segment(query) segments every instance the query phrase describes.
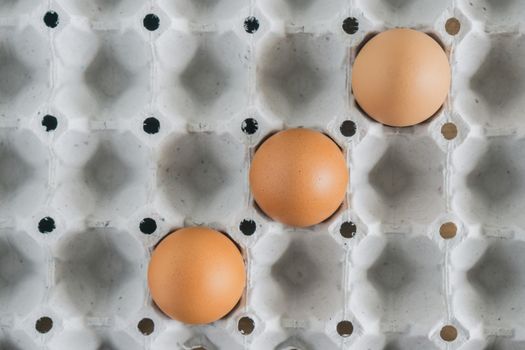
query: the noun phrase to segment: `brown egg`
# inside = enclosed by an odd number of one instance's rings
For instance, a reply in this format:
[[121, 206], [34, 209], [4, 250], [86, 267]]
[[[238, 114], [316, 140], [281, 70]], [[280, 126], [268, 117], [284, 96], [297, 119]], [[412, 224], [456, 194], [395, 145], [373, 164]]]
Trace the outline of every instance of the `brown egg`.
[[334, 213], [342, 203], [345, 195], [348, 179], [348, 172], [343, 154], [339, 147], [327, 136], [319, 132], [308, 129], [290, 129], [276, 134], [267, 139], [256, 152], [253, 158], [250, 171], [250, 185], [255, 201], [268, 216], [275, 220], [291, 226], [304, 227], [320, 223]]
[[427, 34], [410, 29], [393, 29], [378, 34], [365, 44], [355, 59], [352, 71], [352, 89], [357, 102], [368, 115], [381, 123], [392, 126], [409, 126], [417, 124], [427, 119], [437, 112], [446, 99], [450, 87], [451, 73], [448, 59], [442, 47], [432, 38]]
[[245, 286], [245, 267], [242, 255], [236, 246], [226, 235], [206, 227], [190, 227], [175, 231], [162, 240], [153, 251], [148, 270], [148, 283], [150, 292], [154, 301], [163, 312], [173, 319], [190, 324], [203, 324], [215, 321], [223, 317], [233, 309], [240, 299]]

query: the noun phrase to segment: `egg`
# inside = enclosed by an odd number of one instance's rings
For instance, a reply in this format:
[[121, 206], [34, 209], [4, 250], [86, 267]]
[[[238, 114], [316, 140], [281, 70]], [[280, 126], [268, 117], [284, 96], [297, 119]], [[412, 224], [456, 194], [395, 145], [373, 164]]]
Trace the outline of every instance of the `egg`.
[[323, 133], [309, 129], [297, 128], [279, 132], [269, 138], [256, 150], [251, 164], [249, 177], [251, 190], [255, 201], [262, 211], [275, 220], [288, 225], [299, 227], [306, 227], [320, 223], [332, 215], [338, 208], [344, 200], [349, 176], [344, 156], [341, 150], [335, 142]]
[[424, 121], [436, 113], [445, 101], [449, 91], [451, 79], [451, 71], [449, 62], [446, 54], [442, 47], [431, 37], [425, 33], [410, 29], [393, 29], [381, 33], [375, 36], [364, 45], [357, 55], [352, 70], [352, 90], [358, 104], [370, 117], [383, 124], [400, 127], [415, 125]]
[[152, 253], [148, 269], [148, 286], [153, 300], [160, 310], [173, 319], [189, 324], [204, 324], [213, 322], [223, 317], [233, 309], [240, 299], [246, 284], [244, 260], [238, 248], [226, 235], [206, 227], [188, 227], [176, 231], [170, 234], [159, 243]]

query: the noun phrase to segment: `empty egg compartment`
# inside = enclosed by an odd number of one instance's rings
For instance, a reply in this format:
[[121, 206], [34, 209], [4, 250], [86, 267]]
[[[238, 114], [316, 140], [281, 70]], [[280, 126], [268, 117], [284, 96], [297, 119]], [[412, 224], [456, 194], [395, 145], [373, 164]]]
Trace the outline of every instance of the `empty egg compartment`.
[[[257, 48], [257, 88], [259, 92], [258, 106], [262, 113], [281, 120], [288, 126], [294, 127], [301, 126], [322, 128], [336, 118], [344, 114], [346, 97], [345, 93], [347, 56], [342, 39], [333, 33], [312, 33], [308, 32], [290, 33], [269, 32], [261, 39]], [[326, 52], [332, 53], [327, 56]]]
[[521, 239], [493, 234], [484, 236], [478, 229], [471, 227], [471, 231], [468, 237], [453, 250], [451, 256], [451, 274], [452, 282], [455, 286], [453, 297], [453, 305], [457, 319], [471, 331], [472, 345], [466, 344], [465, 349], [471, 349], [474, 344], [483, 349], [510, 349], [519, 348], [523, 341], [523, 318], [521, 312], [523, 305], [523, 265], [522, 260], [524, 244]]
[[12, 322], [17, 318], [25, 318], [30, 314], [43, 302], [47, 293], [48, 265], [48, 255], [44, 246], [31, 235], [21, 230], [11, 227], [2, 227], [0, 231], [0, 304], [2, 316], [0, 318], [5, 324]]
[[455, 80], [453, 84], [452, 95], [455, 110], [472, 125], [497, 130], [506, 129], [508, 133], [512, 129], [523, 129], [523, 124], [520, 117], [524, 106], [523, 97], [523, 89], [525, 82], [525, 65], [519, 58], [524, 54], [524, 38], [522, 32], [483, 32], [480, 28], [476, 28], [469, 33], [457, 44], [455, 56]]
[[129, 131], [124, 131], [104, 129], [92, 130], [79, 130], [70, 130], [62, 135], [54, 145], [56, 155], [59, 160], [59, 166], [56, 173], [58, 185], [52, 200], [53, 207], [60, 211], [67, 217], [72, 219], [87, 216], [101, 220], [110, 220], [125, 217], [147, 203], [148, 199], [148, 192], [154, 185], [153, 178], [154, 168], [150, 150], [134, 135]]
[[50, 97], [50, 84], [48, 80], [51, 68], [50, 63], [52, 55], [45, 32], [45, 25], [41, 22], [31, 21], [27, 23], [21, 20], [19, 24], [15, 22], [10, 26], [4, 26], [0, 27], [0, 71], [0, 116], [4, 119], [18, 119], [36, 114], [38, 110]]
[[452, 205], [456, 213], [469, 223], [494, 229], [523, 229], [524, 225], [521, 214], [524, 205], [522, 197], [523, 160], [523, 138], [519, 136], [489, 136], [472, 133], [456, 150], [453, 155], [453, 170], [451, 184], [453, 188]]
[[446, 291], [443, 286], [443, 278], [445, 278], [446, 265], [440, 245], [433, 239], [425, 235], [418, 234], [387, 233], [383, 236], [379, 235], [369, 235], [353, 250], [352, 259], [355, 266], [351, 272], [351, 308], [359, 321], [367, 331], [375, 329], [380, 332], [409, 333], [411, 337], [427, 338], [434, 328], [440, 325], [447, 318], [446, 299]]
[[52, 159], [45, 142], [37, 137], [31, 128], [19, 128], [15, 126], [13, 128], [0, 128], [0, 217], [23, 217], [34, 213], [44, 204], [51, 189], [49, 176]]
[[273, 349], [303, 349], [338, 348], [353, 341], [359, 328], [348, 306], [348, 297], [347, 280], [349, 249], [361, 238], [366, 230], [353, 214], [349, 216], [345, 213], [337, 213], [329, 221], [308, 229], [295, 229], [269, 222], [262, 225], [250, 239], [255, 240], [246, 248], [250, 264], [249, 274], [252, 278], [249, 284], [246, 299], [247, 315], [255, 321], [255, 330], [249, 338], [250, 348], [257, 349], [265, 349], [269, 346]]
[[77, 232], [67, 232], [55, 245], [53, 250], [55, 262], [55, 280], [56, 284], [52, 298], [56, 310], [60, 310], [65, 316], [104, 317], [121, 317], [126, 319], [138, 311], [145, 299], [145, 293], [143, 289], [145, 278], [145, 266], [142, 262], [146, 257], [145, 251], [139, 241], [126, 232], [115, 228], [86, 228]]
[[48, 307], [49, 295], [53, 285], [52, 280], [52, 256], [47, 242], [47, 233], [39, 232], [38, 227], [33, 218], [16, 217], [9, 219], [3, 218], [0, 223], [0, 347], [8, 349], [40, 349], [49, 338], [43, 334], [51, 332], [52, 326], [50, 322], [56, 313]]
[[88, 118], [96, 120], [121, 119], [130, 118], [149, 106], [151, 98], [151, 69], [152, 54], [146, 34], [138, 29], [133, 23], [126, 25], [118, 22], [118, 27], [105, 26], [95, 27], [83, 22], [71, 21], [57, 32], [53, 39], [53, 44], [56, 54], [56, 78], [58, 87], [54, 99], [55, 107], [70, 118]]
[[168, 135], [160, 147], [159, 156], [157, 183], [158, 189], [158, 201], [174, 215], [180, 214], [191, 221], [199, 223], [209, 223], [218, 222], [229, 225], [234, 216], [247, 202], [247, 193], [246, 148], [239, 140], [228, 133], [210, 133], [196, 132], [194, 133], [175, 133]]
[[445, 214], [429, 225], [423, 225], [408, 231], [396, 230], [387, 231], [374, 228], [352, 249], [351, 262], [352, 266], [349, 273], [350, 309], [363, 330], [363, 334], [352, 343], [351, 349], [399, 350], [404, 349], [459, 349], [469, 337], [469, 333], [458, 320], [451, 305], [451, 293], [456, 287], [451, 282], [450, 273], [451, 269], [450, 252], [464, 239], [465, 231], [458, 218], [449, 214]]
[[[418, 126], [415, 130], [389, 135], [382, 134], [381, 130], [371, 129], [351, 153], [352, 158], [350, 167], [353, 171], [351, 177], [352, 204], [356, 211], [367, 224], [379, 223], [401, 225], [432, 223], [446, 209], [445, 180], [447, 160], [445, 151], [439, 146], [431, 135], [422, 126]], [[423, 207], [420, 203], [427, 203]]]
[[[343, 301], [343, 264], [345, 255], [343, 247], [323, 230], [309, 231], [279, 231], [269, 232], [252, 247], [251, 253], [253, 261], [253, 268], [252, 275], [259, 276], [262, 283], [253, 282], [253, 291], [252, 298], [259, 301], [252, 300], [258, 313], [264, 320], [277, 313], [281, 314], [282, 321], [289, 320], [294, 320], [307, 323], [311, 317], [314, 320], [327, 320], [341, 309]], [[322, 299], [321, 303], [314, 302]]]
[[[156, 45], [158, 56], [160, 74], [158, 83], [161, 88], [158, 97], [158, 105], [161, 112], [167, 115], [173, 115], [183, 119], [191, 125], [204, 126], [215, 128], [228, 121], [247, 108], [251, 90], [249, 86], [251, 49], [245, 32], [237, 32], [232, 29], [221, 32], [199, 31], [186, 32], [174, 30], [168, 30], [157, 40]], [[179, 53], [174, 56], [173, 51]]]
[[156, 317], [147, 311], [146, 268], [144, 261], [148, 258], [147, 246], [135, 231], [127, 229], [128, 224], [139, 224], [116, 220], [102, 222], [84, 218], [76, 220], [72, 218], [65, 223], [66, 227], [50, 233], [48, 243], [52, 258], [52, 272], [51, 287], [46, 302], [46, 314], [51, 322], [51, 330], [46, 331], [43, 341], [49, 349], [66, 349], [73, 342], [78, 343], [79, 348], [88, 350], [109, 349], [140, 349], [144, 347], [144, 332], [138, 327], [142, 318]]

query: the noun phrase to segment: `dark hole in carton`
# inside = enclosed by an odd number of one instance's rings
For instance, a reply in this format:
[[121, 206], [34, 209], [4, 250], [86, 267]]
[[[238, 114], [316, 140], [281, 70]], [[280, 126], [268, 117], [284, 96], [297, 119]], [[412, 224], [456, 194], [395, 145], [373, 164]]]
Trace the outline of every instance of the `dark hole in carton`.
[[241, 125], [241, 129], [244, 133], [248, 135], [252, 135], [256, 133], [258, 129], [258, 123], [256, 119], [252, 118], [248, 118], [244, 120]]
[[153, 117], [149, 117], [144, 120], [143, 125], [143, 131], [149, 134], [155, 134], [159, 132], [160, 128], [160, 124], [159, 120]]
[[351, 137], [355, 135], [356, 131], [356, 123], [350, 120], [346, 120], [344, 121], [343, 121], [340, 127], [340, 131], [343, 136], [347, 137]]
[[458, 131], [457, 127], [454, 123], [450, 122], [446, 122], [448, 123], [443, 124], [441, 128], [441, 132], [443, 136], [446, 140], [450, 140], [454, 139], [458, 135]]
[[44, 15], [43, 20], [46, 26], [50, 28], [55, 28], [58, 26], [59, 22], [59, 16], [57, 12], [53, 11], [49, 11]]
[[150, 218], [145, 218], [140, 222], [139, 227], [140, 231], [143, 233], [148, 235], [153, 233], [156, 231], [157, 227], [156, 221], [154, 219]]
[[43, 334], [47, 333], [52, 329], [53, 325], [53, 321], [50, 317], [44, 316], [37, 320], [35, 324], [35, 328], [38, 332]]
[[246, 316], [241, 318], [238, 322], [238, 330], [241, 334], [245, 335], [249, 335], [250, 334], [254, 331], [255, 325], [254, 320], [249, 317]]
[[346, 221], [341, 224], [340, 229], [339, 231], [342, 237], [347, 238], [353, 238], [355, 235], [357, 231], [357, 227], [356, 227], [355, 223], [354, 223], [350, 221]]
[[248, 236], [250, 236], [254, 234], [256, 230], [256, 222], [253, 220], [249, 219], [246, 219], [242, 220], [239, 226], [240, 231], [245, 235]]
[[461, 28], [461, 24], [457, 18], [452, 17], [447, 20], [445, 24], [445, 29], [448, 34], [453, 36], [458, 34]]
[[343, 22], [342, 27], [344, 32], [351, 35], [356, 33], [358, 31], [359, 27], [359, 23], [356, 17], [347, 17]]
[[251, 17], [247, 17], [244, 22], [244, 29], [247, 33], [252, 34], [253, 34], [259, 30], [260, 24], [257, 18], [253, 16], [249, 16]]
[[150, 31], [154, 31], [158, 29], [160, 25], [160, 20], [158, 16], [154, 14], [148, 14], [144, 17], [143, 22], [143, 24], [146, 29]]
[[452, 342], [456, 340], [458, 335], [458, 331], [457, 330], [454, 326], [450, 325], [446, 325], [441, 329], [440, 334], [441, 339], [447, 342]]
[[46, 132], [48, 132], [52, 131], [56, 129], [58, 125], [58, 121], [57, 118], [51, 115], [47, 115], [45, 116], [44, 116], [41, 122], [41, 125], [45, 127]]
[[38, 224], [38, 228], [39, 232], [44, 234], [53, 232], [54, 231], [56, 227], [54, 219], [50, 217], [45, 217], [40, 220]]
[[353, 324], [349, 321], [345, 320], [338, 322], [336, 329], [338, 334], [343, 337], [348, 337], [352, 334], [354, 329]]
[[154, 331], [155, 325], [153, 320], [149, 318], [142, 318], [144, 319], [140, 320], [137, 326], [138, 330], [144, 335], [147, 336], [151, 335]]
[[457, 226], [452, 222], [446, 222], [440, 226], [440, 230], [439, 231], [442, 238], [447, 240], [455, 237], [457, 233]]

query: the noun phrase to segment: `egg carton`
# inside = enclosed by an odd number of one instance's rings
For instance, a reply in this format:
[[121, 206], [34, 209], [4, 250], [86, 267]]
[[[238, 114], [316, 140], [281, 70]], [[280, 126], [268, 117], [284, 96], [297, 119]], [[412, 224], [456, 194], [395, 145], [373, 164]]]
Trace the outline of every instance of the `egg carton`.
[[[523, 34], [525, 3], [517, 0], [301, 0], [94, 0], [5, 1], [0, 1], [0, 349], [156, 350], [179, 349], [301, 349], [412, 350], [419, 349], [525, 349], [525, 220], [524, 111], [525, 72]], [[350, 90], [353, 59], [364, 41], [377, 32], [400, 26], [426, 31], [443, 45], [452, 65], [452, 92], [441, 110], [429, 121], [407, 129], [389, 128], [373, 122], [357, 107]], [[255, 207], [246, 175], [256, 146], [273, 132], [292, 127], [310, 127], [328, 134], [344, 151], [350, 170], [350, 182], [344, 204], [330, 219], [309, 229], [295, 229], [271, 221]], [[146, 269], [153, 246], [175, 228], [203, 224], [228, 233], [240, 245], [247, 265], [247, 289], [241, 301], [228, 316], [210, 325], [190, 326], [168, 319], [154, 305], [147, 291]]]

